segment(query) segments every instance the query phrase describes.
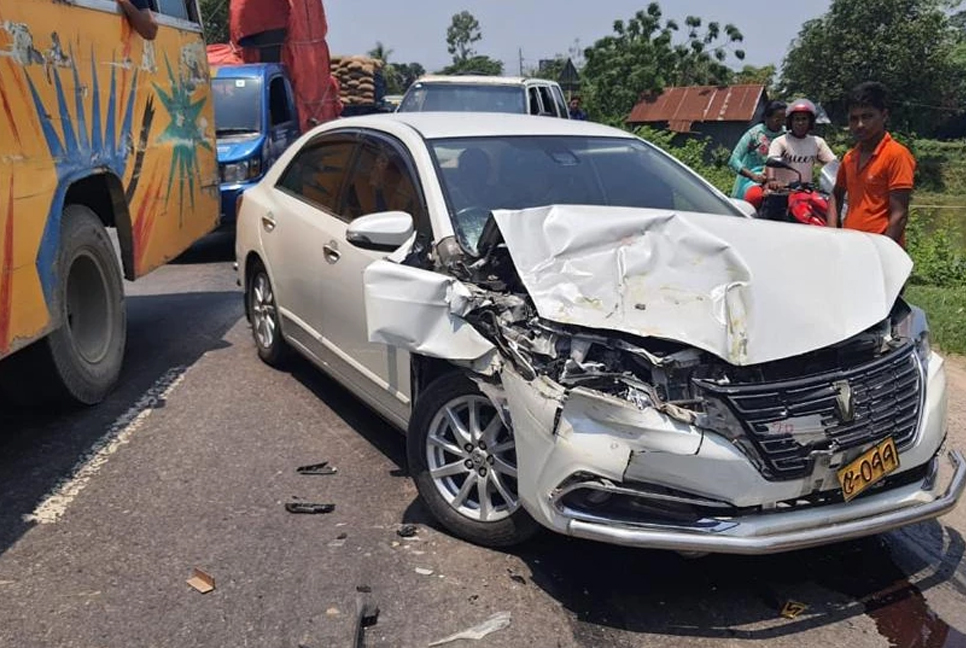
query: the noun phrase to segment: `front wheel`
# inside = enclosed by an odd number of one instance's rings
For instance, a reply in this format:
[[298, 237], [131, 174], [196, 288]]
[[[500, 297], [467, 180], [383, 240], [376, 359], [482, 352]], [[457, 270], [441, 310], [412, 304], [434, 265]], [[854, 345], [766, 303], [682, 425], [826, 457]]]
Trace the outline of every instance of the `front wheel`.
[[520, 505], [517, 486], [517, 463], [513, 431], [505, 426], [495, 407], [467, 377], [451, 373], [437, 379], [420, 394], [413, 413], [407, 438], [407, 452], [410, 469], [421, 497], [436, 519], [450, 532], [473, 543], [490, 547], [510, 546], [525, 541], [538, 531], [539, 526]]

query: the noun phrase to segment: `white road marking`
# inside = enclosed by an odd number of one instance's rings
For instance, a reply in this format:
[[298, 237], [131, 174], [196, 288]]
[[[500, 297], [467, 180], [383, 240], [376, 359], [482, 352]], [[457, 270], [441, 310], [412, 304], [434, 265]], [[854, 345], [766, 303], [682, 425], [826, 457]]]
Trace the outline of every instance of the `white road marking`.
[[175, 367], [164, 373], [141, 397], [132, 407], [115, 421], [108, 431], [74, 467], [69, 477], [60, 481], [35, 509], [32, 513], [23, 515], [24, 521], [42, 524], [55, 523], [62, 517], [71, 503], [109, 459], [122, 446], [128, 443], [134, 434], [144, 423], [158, 404], [162, 404], [183, 379], [186, 367]]

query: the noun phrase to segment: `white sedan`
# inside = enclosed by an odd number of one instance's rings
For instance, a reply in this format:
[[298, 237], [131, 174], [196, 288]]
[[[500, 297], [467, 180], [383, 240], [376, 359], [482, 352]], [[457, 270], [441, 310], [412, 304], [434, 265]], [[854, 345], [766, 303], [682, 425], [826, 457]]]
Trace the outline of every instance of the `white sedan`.
[[526, 540], [542, 525], [565, 534], [620, 544], [691, 552], [762, 553], [784, 551], [868, 535], [942, 515], [955, 506], [966, 482], [966, 467], [958, 450], [944, 451], [946, 398], [943, 360], [930, 350], [924, 315], [899, 297], [912, 262], [889, 238], [861, 233], [755, 220], [690, 170], [646, 142], [619, 130], [585, 122], [496, 114], [400, 113], [338, 120], [306, 133], [239, 202], [236, 253], [256, 349], [263, 361], [277, 366], [292, 348], [335, 378], [406, 434], [410, 469], [424, 503], [446, 529], [473, 542], [496, 547]]

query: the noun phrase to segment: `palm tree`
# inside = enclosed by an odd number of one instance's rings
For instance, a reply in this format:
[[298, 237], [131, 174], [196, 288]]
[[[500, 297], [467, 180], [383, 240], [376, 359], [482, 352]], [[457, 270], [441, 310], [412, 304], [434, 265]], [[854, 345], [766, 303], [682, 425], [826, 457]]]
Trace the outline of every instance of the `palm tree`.
[[389, 62], [389, 58], [392, 54], [394, 50], [386, 48], [384, 44], [380, 41], [376, 41], [375, 47], [367, 52], [368, 56], [381, 61], [383, 65], [383, 74], [386, 84], [387, 90], [389, 94], [398, 94], [400, 91], [400, 83], [399, 76], [394, 66]]

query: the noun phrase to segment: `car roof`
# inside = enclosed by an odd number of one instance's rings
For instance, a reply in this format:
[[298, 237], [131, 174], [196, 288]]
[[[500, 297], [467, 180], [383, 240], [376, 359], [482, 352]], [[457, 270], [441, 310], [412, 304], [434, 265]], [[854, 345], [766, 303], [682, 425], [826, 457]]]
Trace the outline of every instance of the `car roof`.
[[515, 76], [496, 76], [474, 75], [425, 75], [417, 79], [415, 83], [440, 83], [463, 84], [486, 85], [523, 85], [529, 82], [533, 82], [551, 84], [555, 84], [556, 82], [544, 79]]
[[502, 113], [440, 112], [398, 112], [394, 113], [342, 118], [327, 123], [328, 128], [342, 127], [381, 128], [388, 122], [404, 124], [415, 130], [425, 139], [438, 139], [468, 137], [541, 135], [548, 136], [616, 137], [632, 139], [634, 135], [622, 130], [588, 121], [572, 120], [542, 116]]

